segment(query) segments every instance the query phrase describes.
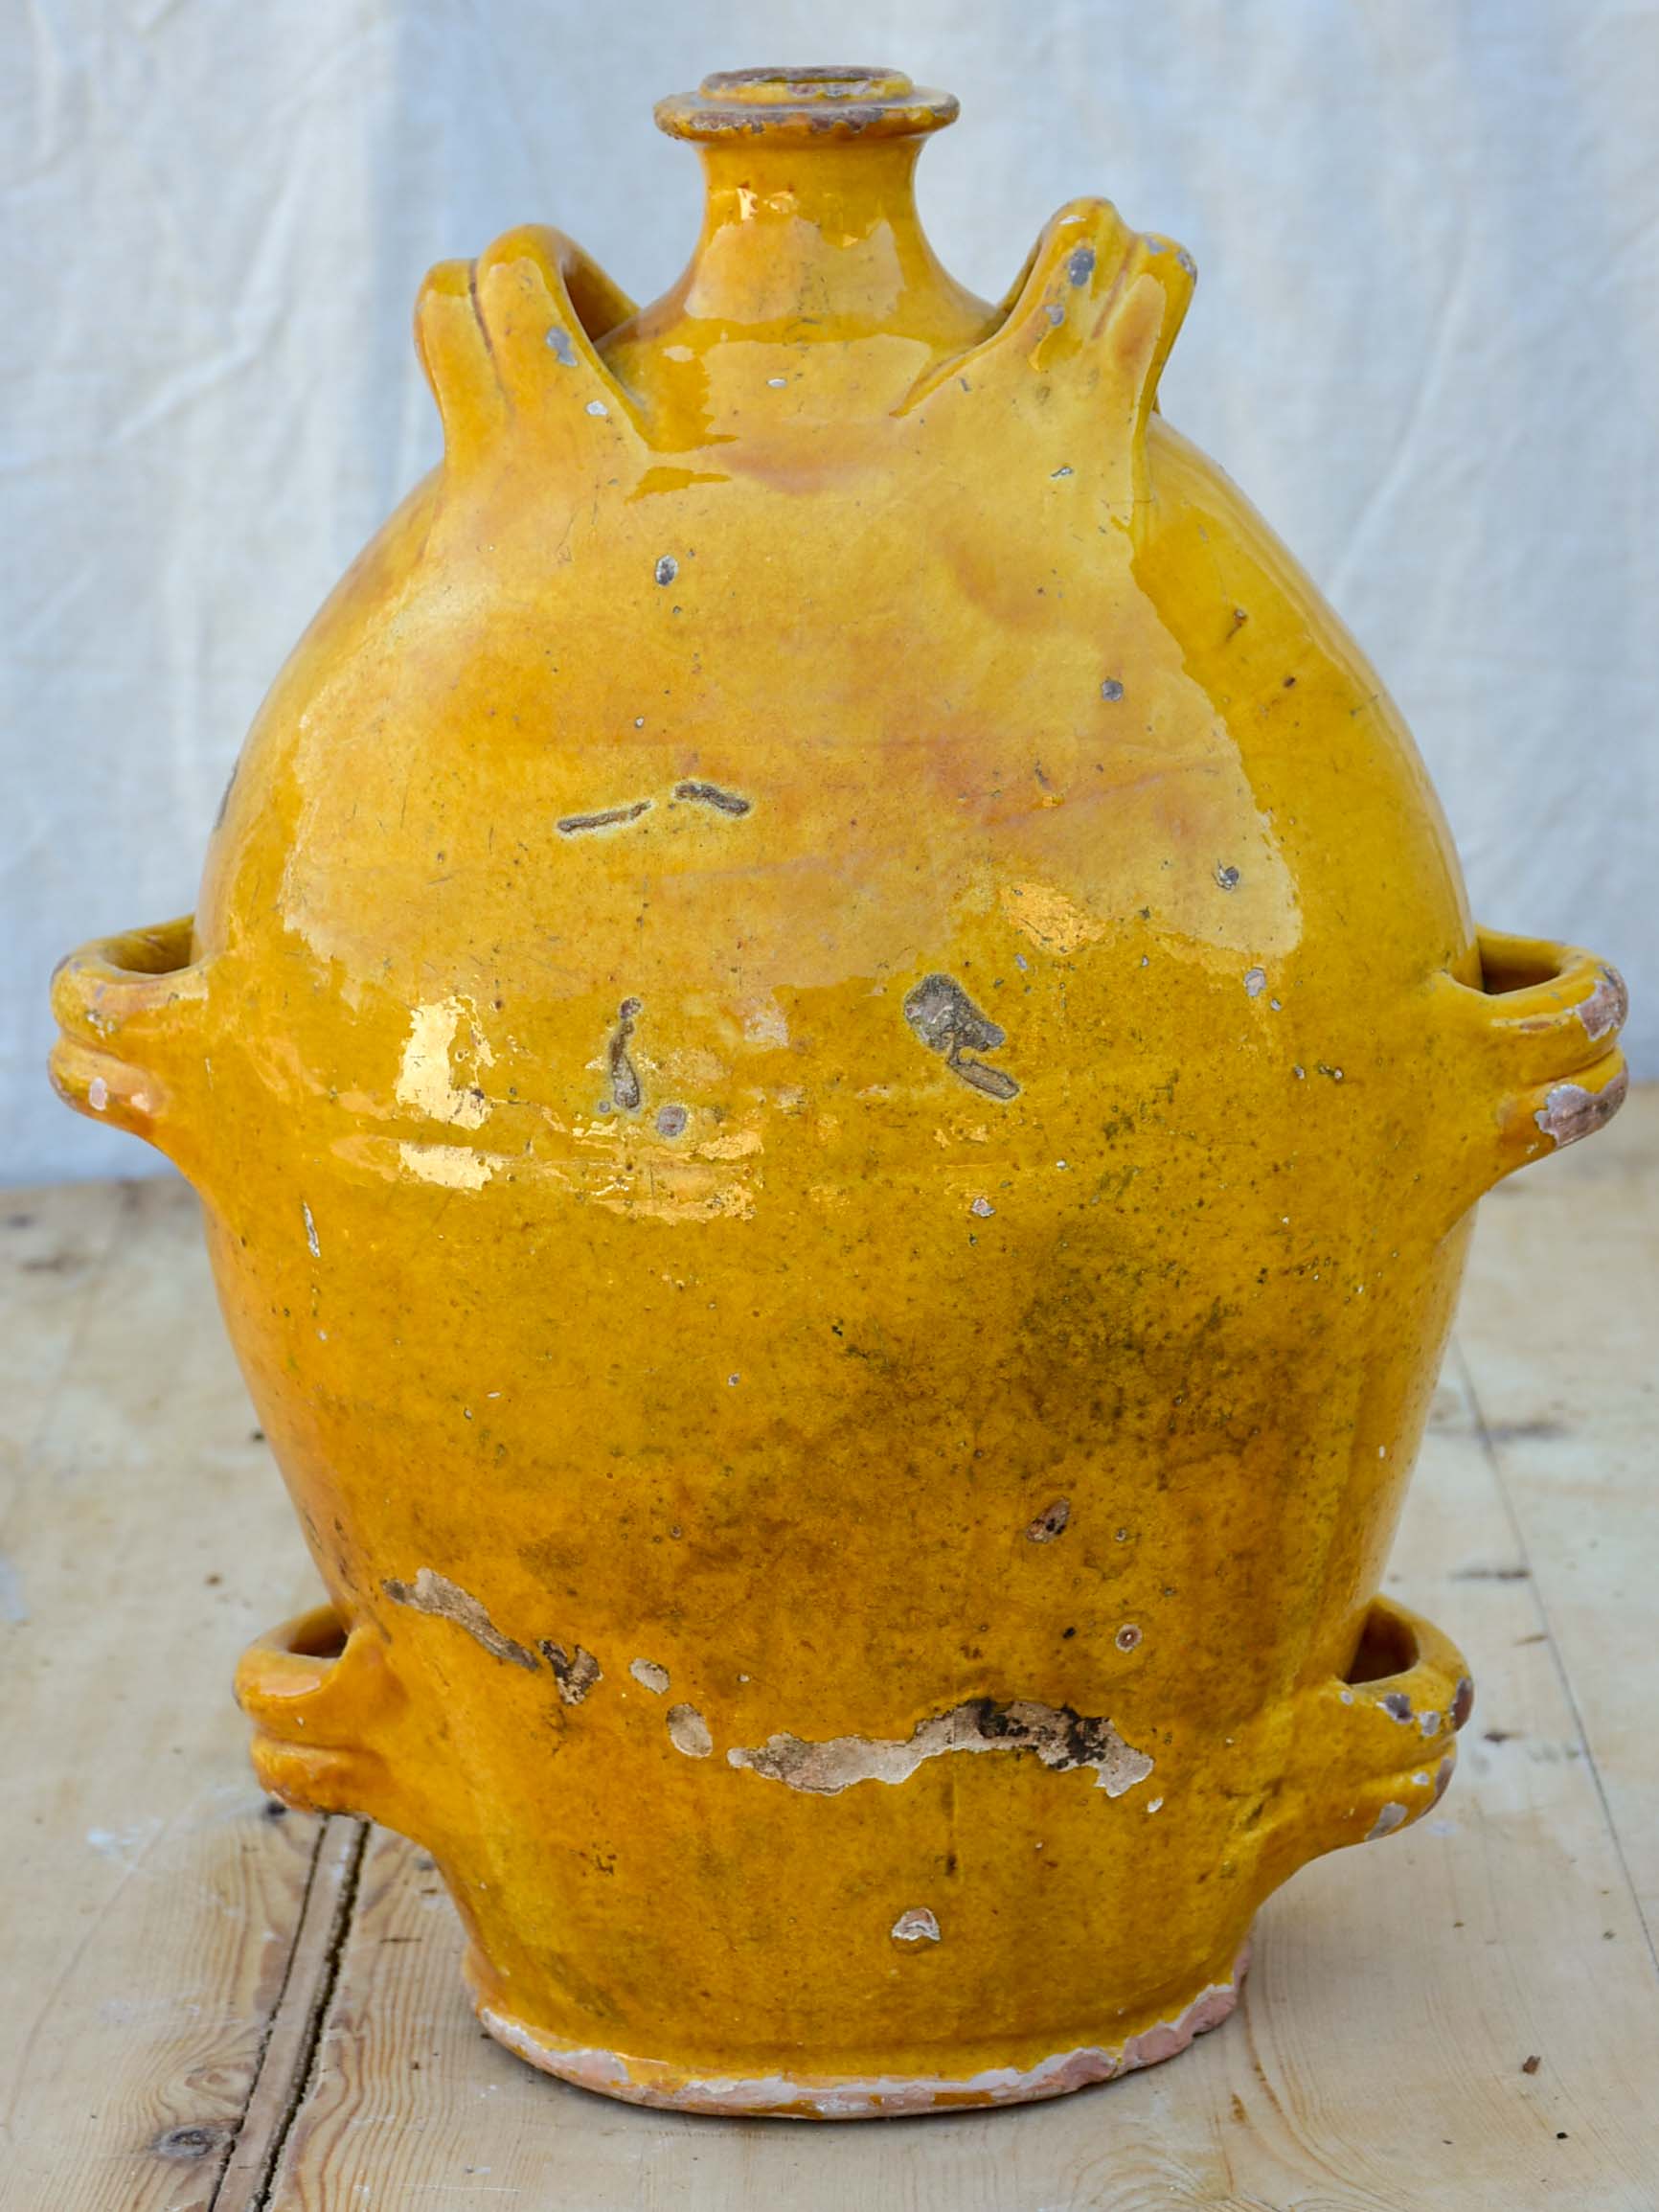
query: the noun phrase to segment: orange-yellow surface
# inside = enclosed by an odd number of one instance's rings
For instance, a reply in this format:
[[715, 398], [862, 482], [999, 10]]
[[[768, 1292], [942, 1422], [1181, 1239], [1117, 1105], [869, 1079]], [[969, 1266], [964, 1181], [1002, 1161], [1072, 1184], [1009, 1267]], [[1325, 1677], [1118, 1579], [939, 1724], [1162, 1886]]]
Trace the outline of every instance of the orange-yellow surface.
[[910, 195], [916, 152], [951, 103], [882, 78], [864, 84], [716, 82], [664, 115], [704, 150], [708, 219], [687, 277], [640, 312], [558, 233], [525, 228], [427, 280], [417, 321], [447, 454], [343, 581], [273, 689], [229, 790], [193, 920], [78, 954], [59, 974], [57, 1082], [73, 1102], [160, 1145], [199, 1186], [226, 1319], [333, 1602], [244, 1663], [261, 1775], [297, 1803], [372, 1813], [429, 1845], [468, 1922], [486, 2021], [537, 2062], [627, 2096], [826, 2112], [1048, 2093], [1170, 2050], [1225, 2010], [1255, 1908], [1302, 1861], [1418, 1816], [1443, 1787], [1468, 1691], [1452, 1647], [1374, 1599], [1445, 1336], [1472, 1201], [1503, 1174], [1603, 1120], [1622, 1092], [1617, 978], [1563, 947], [1476, 938], [1445, 828], [1400, 716], [1337, 619], [1237, 490], [1154, 411], [1193, 274], [1186, 255], [1089, 199], [1061, 211], [1000, 307], [968, 296], [932, 258]]

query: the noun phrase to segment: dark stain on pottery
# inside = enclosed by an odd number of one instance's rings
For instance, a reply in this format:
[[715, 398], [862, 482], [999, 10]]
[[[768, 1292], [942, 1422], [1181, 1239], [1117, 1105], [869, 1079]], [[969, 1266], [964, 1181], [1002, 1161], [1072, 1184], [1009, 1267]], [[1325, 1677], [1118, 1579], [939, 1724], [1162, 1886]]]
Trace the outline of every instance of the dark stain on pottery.
[[955, 1074], [986, 1094], [1005, 1103], [1017, 1095], [1020, 1085], [1012, 1076], [966, 1055], [999, 1049], [1006, 1041], [1006, 1032], [977, 1007], [961, 985], [948, 975], [934, 971], [912, 989], [903, 1001], [903, 1015], [926, 1048], [942, 1056]]
[[583, 814], [575, 814], [559, 818], [555, 825], [559, 834], [566, 836], [633, 822], [649, 810], [652, 802], [648, 798], [625, 805]]
[[602, 1671], [594, 1655], [579, 1644], [570, 1650], [554, 1641], [543, 1639], [538, 1646], [554, 1676], [561, 1702], [573, 1706], [581, 1703], [592, 1689], [602, 1677]]
[[1062, 1534], [1069, 1522], [1071, 1508], [1069, 1498], [1058, 1497], [1032, 1521], [1026, 1532], [1027, 1539], [1034, 1543], [1044, 1544], [1054, 1541]]
[[673, 796], [678, 800], [706, 805], [734, 817], [739, 817], [751, 812], [753, 802], [711, 783], [700, 781], [683, 781], [675, 785]]
[[642, 1010], [642, 1000], [629, 996], [619, 1006], [617, 1025], [606, 1047], [613, 1103], [621, 1110], [637, 1111], [642, 1100], [642, 1088], [638, 1075], [627, 1054], [627, 1046], [633, 1035], [636, 1018]]

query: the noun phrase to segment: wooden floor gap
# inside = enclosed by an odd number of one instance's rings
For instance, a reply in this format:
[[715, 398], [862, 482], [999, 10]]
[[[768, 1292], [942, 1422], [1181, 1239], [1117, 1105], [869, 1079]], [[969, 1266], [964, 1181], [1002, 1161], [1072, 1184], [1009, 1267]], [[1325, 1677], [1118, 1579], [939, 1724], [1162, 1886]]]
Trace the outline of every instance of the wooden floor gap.
[[1545, 1631], [1547, 1649], [1575, 1728], [1611, 1845], [1655, 1972], [1659, 1974], [1659, 1950], [1616, 1823], [1585, 1719], [1552, 1623], [1521, 1521], [1505, 1480], [1501, 1456], [1487, 1420], [1469, 1363], [1454, 1334], [1451, 1352], [1469, 1404], [1480, 1446], [1490, 1471], [1504, 1515], [1513, 1537], [1517, 1558], [1525, 1565], [1540, 1627]]
[[[351, 1930], [370, 1825], [335, 1815], [322, 1822], [283, 1982], [261, 2044], [241, 2119], [206, 2212], [267, 2212], [291, 2130], [315, 2083], [319, 2050]], [[322, 1893], [332, 1885], [331, 1900]]]
[[[241, 2109], [228, 2141], [206, 2212], [218, 2212], [228, 2174], [245, 2136], [251, 2112], [261, 2087], [275, 2035], [283, 2018], [301, 1949], [301, 1939], [311, 1904], [329, 1824], [321, 1822], [313, 1841], [295, 1925], [279, 1987], [257, 2049]], [[271, 1802], [266, 1811], [273, 1817], [287, 1811]]]

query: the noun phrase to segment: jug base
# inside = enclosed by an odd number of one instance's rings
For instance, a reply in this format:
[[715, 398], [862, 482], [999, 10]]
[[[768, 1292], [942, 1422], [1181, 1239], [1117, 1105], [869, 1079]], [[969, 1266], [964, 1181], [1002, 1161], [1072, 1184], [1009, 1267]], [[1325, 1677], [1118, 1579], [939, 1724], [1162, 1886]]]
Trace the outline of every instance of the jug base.
[[992, 2067], [963, 2077], [892, 2074], [870, 2077], [773, 2073], [761, 2076], [695, 2075], [673, 2064], [567, 2042], [479, 1997], [479, 2022], [495, 2041], [526, 2062], [572, 2085], [630, 2103], [694, 2113], [819, 2119], [861, 2119], [1027, 2103], [1057, 2097], [1177, 2056], [1198, 2036], [1220, 2024], [1236, 2007], [1250, 1957], [1246, 1941], [1225, 1980], [1206, 1985], [1176, 2012], [1116, 2046], [1091, 2045], [1057, 2051], [1030, 2067]]

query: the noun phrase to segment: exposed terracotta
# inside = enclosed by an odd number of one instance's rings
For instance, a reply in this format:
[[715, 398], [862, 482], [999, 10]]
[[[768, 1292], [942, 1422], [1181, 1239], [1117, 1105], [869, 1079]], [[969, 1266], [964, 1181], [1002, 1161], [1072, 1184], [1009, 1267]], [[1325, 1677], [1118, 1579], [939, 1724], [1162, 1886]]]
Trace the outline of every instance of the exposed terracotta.
[[252, 1649], [239, 1676], [261, 1779], [293, 1804], [373, 1814], [434, 1853], [467, 1925], [483, 2021], [534, 2063], [614, 2094], [678, 2106], [835, 2114], [1040, 2097], [1170, 2053], [1226, 2011], [1260, 1902], [1306, 1859], [1416, 1819], [1445, 1787], [1471, 1692], [1447, 1640], [1375, 1594], [1444, 1340], [1474, 1200], [1503, 1174], [1606, 1120], [1624, 1091], [1613, 971], [1567, 947], [1475, 934], [1447, 832], [1403, 722], [1355, 646], [1256, 513], [1153, 405], [1193, 279], [1188, 256], [1091, 199], [1062, 209], [1002, 306], [975, 300], [933, 260], [910, 196], [917, 150], [955, 105], [893, 75], [716, 80], [658, 116], [702, 148], [709, 216], [687, 277], [643, 311], [557, 232], [525, 228], [427, 280], [417, 320], [447, 453], [349, 573], [274, 687], [225, 800], [194, 919], [88, 948], [58, 972], [57, 1082], [71, 1103], [156, 1143], [200, 1188], [225, 1317], [332, 1602]]

